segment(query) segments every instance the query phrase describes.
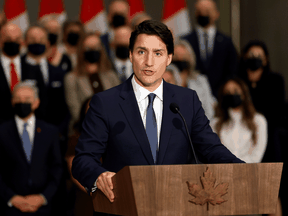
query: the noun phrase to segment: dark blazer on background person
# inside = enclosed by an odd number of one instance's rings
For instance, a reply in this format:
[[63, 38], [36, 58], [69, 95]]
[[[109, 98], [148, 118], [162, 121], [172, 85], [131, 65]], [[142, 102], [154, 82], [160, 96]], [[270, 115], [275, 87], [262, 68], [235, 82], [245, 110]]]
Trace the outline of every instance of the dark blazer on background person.
[[[10, 119], [14, 116], [14, 113], [11, 102], [12, 95], [11, 90], [6, 78], [2, 64], [1, 59], [0, 61], [0, 98], [1, 102], [0, 111], [0, 123]], [[42, 95], [43, 84], [41, 78], [40, 70], [39, 67], [31, 66], [27, 65], [24, 61], [22, 57], [21, 60], [21, 81], [27, 80], [27, 79], [31, 80], [35, 80], [37, 82], [36, 84], [39, 89], [39, 94], [40, 100], [43, 98]], [[40, 118], [42, 117], [42, 111], [41, 107], [39, 107], [37, 113], [36, 111], [36, 116]]]
[[7, 202], [15, 195], [20, 195], [43, 194], [47, 201], [47, 205], [39, 208], [36, 215], [43, 215], [49, 213], [51, 206], [51, 201], [58, 187], [62, 173], [62, 166], [59, 145], [57, 128], [40, 120], [36, 119], [34, 140], [30, 165], [28, 162], [24, 151], [19, 133], [14, 118], [0, 125], [0, 195], [1, 205], [7, 207], [0, 212], [8, 216], [9, 215], [27, 215], [24, 214], [14, 207], [8, 207]]
[[[68, 109], [65, 98], [64, 87], [64, 78], [65, 72], [60, 67], [56, 67], [47, 62], [48, 66], [48, 82], [49, 83], [45, 84], [43, 76], [41, 70], [39, 66], [34, 66], [28, 63], [27, 63], [26, 59], [27, 55], [22, 56], [23, 61], [27, 67], [37, 67], [39, 71], [38, 71], [41, 81], [41, 88], [42, 94], [41, 92], [42, 97], [40, 97], [40, 107], [37, 109], [43, 109], [44, 114], [41, 116], [43, 120], [59, 127], [59, 132], [62, 133], [66, 132], [68, 126], [69, 118], [69, 114]], [[42, 102], [42, 107], [41, 106]]]
[[[154, 165], [153, 157], [150, 149], [150, 145], [148, 140], [131, 82], [132, 76], [126, 81], [120, 85], [103, 92], [94, 95], [90, 103], [90, 107], [86, 115], [83, 125], [83, 129], [77, 145], [75, 149], [76, 155], [73, 161], [72, 170], [73, 175], [86, 189], [89, 193], [99, 175], [106, 171], [117, 172], [125, 166], [132, 165]], [[182, 120], [179, 115], [172, 112], [169, 107], [173, 102], [178, 104], [182, 114], [186, 120], [198, 158], [205, 163], [239, 163], [243, 162], [232, 154], [227, 148], [222, 145], [219, 138], [212, 130], [209, 125], [209, 121], [205, 115], [197, 94], [194, 90], [189, 89], [169, 84], [163, 81], [163, 112], [157, 163], [158, 165], [179, 164], [186, 164], [193, 163], [194, 159], [191, 153], [192, 152]], [[102, 156], [103, 164], [99, 161]]]
[[221, 85], [227, 79], [236, 75], [238, 70], [238, 56], [236, 50], [230, 37], [223, 34], [218, 31], [216, 32], [212, 54], [210, 58], [209, 65], [207, 65], [203, 62], [201, 58], [199, 44], [199, 40], [197, 32], [193, 30], [193, 32], [182, 38], [187, 40], [192, 46], [196, 56], [196, 69], [207, 76], [211, 86], [212, 92], [215, 97], [218, 97], [218, 90]]

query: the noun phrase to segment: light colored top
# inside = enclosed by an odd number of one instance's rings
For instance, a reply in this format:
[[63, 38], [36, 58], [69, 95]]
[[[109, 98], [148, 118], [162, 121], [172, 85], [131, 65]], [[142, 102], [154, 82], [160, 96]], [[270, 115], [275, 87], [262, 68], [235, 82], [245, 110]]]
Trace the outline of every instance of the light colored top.
[[8, 85], [11, 86], [11, 79], [10, 75], [11, 69], [10, 65], [12, 61], [13, 62], [15, 66], [15, 71], [17, 75], [19, 82], [21, 79], [21, 62], [20, 55], [17, 56], [12, 60], [6, 56], [2, 54], [1, 56], [1, 60], [4, 72]]
[[129, 57], [126, 61], [121, 60], [116, 57], [115, 60], [115, 65], [116, 69], [120, 76], [121, 74], [122, 76], [122, 69], [124, 65], [126, 69], [125, 70], [125, 76], [127, 80], [132, 74], [133, 72], [132, 66], [132, 62], [131, 64]]
[[187, 84], [188, 88], [195, 90], [202, 104], [202, 106], [205, 112], [205, 114], [209, 120], [212, 120], [214, 116], [214, 107], [216, 103], [216, 99], [213, 97], [209, 82], [206, 76], [202, 74], [198, 74], [196, 79], [189, 79]]
[[[73, 126], [79, 119], [81, 107], [86, 100], [94, 95], [94, 91], [92, 87], [88, 76], [82, 75], [84, 76], [78, 76], [75, 70], [66, 74], [64, 78], [64, 83], [66, 103], [67, 103], [71, 116], [69, 127], [69, 134], [73, 134]], [[118, 77], [114, 71], [106, 71], [108, 72], [99, 73], [99, 78], [103, 87], [103, 90], [106, 90], [110, 88], [120, 84]]]
[[215, 38], [216, 34], [217, 31], [216, 26], [210, 26], [207, 30], [198, 25], [197, 27], [196, 25], [196, 30], [198, 37], [198, 42], [200, 51], [200, 55], [202, 60], [206, 60], [206, 44], [205, 40], [204, 33], [207, 33], [208, 39], [208, 49], [207, 49], [209, 54], [212, 55], [213, 51]]
[[31, 57], [27, 55], [26, 60], [27, 63], [34, 66], [39, 64], [43, 79], [45, 84], [48, 85], [49, 81], [49, 75], [48, 66], [48, 62], [46, 58], [41, 58], [40, 62], [38, 63], [37, 64], [36, 60]]
[[[257, 140], [255, 146], [252, 139], [252, 131], [249, 130], [247, 126], [243, 123], [242, 118], [242, 113], [233, 110], [232, 108], [228, 110], [231, 120], [228, 124], [223, 124], [219, 137], [220, 137], [222, 143], [236, 156], [247, 163], [258, 163], [262, 160], [265, 150], [267, 146], [267, 122], [264, 116], [258, 113], [255, 114], [254, 119], [255, 124], [257, 129], [256, 134], [256, 138]], [[216, 131], [216, 123], [218, 122], [218, 118], [216, 118], [211, 121], [210, 125], [215, 133]]]
[[149, 100], [148, 95], [153, 92], [156, 96], [153, 103], [153, 108], [155, 113], [157, 126], [157, 130], [158, 146], [159, 148], [159, 143], [161, 128], [162, 117], [163, 107], [163, 79], [160, 85], [155, 91], [151, 92], [137, 83], [134, 75], [131, 81], [132, 81], [132, 85], [135, 95], [139, 109], [143, 123], [145, 130], [146, 128], [146, 121], [147, 109], [149, 102]]

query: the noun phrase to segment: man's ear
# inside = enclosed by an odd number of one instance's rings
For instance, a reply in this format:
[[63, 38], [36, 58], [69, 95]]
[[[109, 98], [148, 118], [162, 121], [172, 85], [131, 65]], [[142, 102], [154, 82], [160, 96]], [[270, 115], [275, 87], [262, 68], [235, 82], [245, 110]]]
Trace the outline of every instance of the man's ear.
[[40, 103], [40, 99], [38, 98], [37, 97], [31, 105], [32, 110], [34, 111], [39, 107]]
[[170, 64], [172, 61], [173, 54], [168, 54], [168, 56], [167, 65], [165, 66], [171, 65]]
[[132, 62], [132, 52], [133, 51], [129, 50], [129, 57], [131, 64]]

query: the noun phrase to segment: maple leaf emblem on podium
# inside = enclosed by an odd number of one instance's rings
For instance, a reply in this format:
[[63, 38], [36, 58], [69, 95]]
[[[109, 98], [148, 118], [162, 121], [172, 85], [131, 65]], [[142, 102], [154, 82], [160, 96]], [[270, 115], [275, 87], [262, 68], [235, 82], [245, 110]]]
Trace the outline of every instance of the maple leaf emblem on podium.
[[200, 185], [188, 182], [189, 181], [186, 182], [188, 186], [189, 191], [189, 195], [190, 194], [196, 198], [193, 199], [188, 201], [198, 205], [203, 205], [207, 203], [207, 206], [209, 203], [213, 205], [220, 204], [227, 201], [222, 198], [222, 196], [228, 193], [228, 188], [229, 184], [227, 183], [221, 183], [214, 187], [216, 180], [215, 176], [214, 178], [212, 174], [212, 173], [209, 168], [208, 166], [206, 170], [203, 174], [204, 175], [200, 177], [203, 188]]

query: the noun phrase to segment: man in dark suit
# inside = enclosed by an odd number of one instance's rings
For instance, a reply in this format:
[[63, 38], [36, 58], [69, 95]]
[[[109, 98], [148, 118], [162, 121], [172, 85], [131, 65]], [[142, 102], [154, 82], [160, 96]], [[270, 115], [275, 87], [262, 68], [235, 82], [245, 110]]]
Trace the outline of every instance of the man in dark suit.
[[[58, 127], [60, 138], [61, 156], [62, 154], [63, 163], [65, 163], [64, 158], [67, 148], [67, 133], [69, 120], [69, 116], [68, 109], [65, 98], [64, 89], [64, 78], [65, 72], [60, 67], [56, 67], [52, 65], [48, 62], [47, 55], [47, 51], [49, 47], [48, 33], [47, 33], [46, 29], [40, 26], [32, 26], [27, 30], [25, 40], [28, 52], [23, 57], [23, 63], [27, 65], [27, 67], [38, 67], [40, 70], [40, 74], [42, 79], [44, 96], [42, 102], [42, 108], [45, 112], [43, 118], [47, 123], [50, 123]], [[66, 193], [65, 188], [65, 178], [64, 174], [60, 184], [59, 190], [55, 197], [60, 201], [55, 201], [55, 206], [53, 206], [53, 215], [55, 211], [60, 214], [58, 215], [65, 214], [64, 206], [61, 200], [65, 200]]]
[[[93, 96], [90, 106], [83, 124], [83, 130], [75, 150], [76, 155], [73, 161], [72, 172], [75, 178], [90, 192], [95, 190], [95, 186], [103, 192], [112, 203], [114, 200], [113, 187], [111, 179], [113, 175], [125, 166], [136, 165], [189, 164], [196, 160], [191, 153], [191, 147], [181, 118], [172, 112], [169, 107], [172, 102], [177, 103], [187, 123], [197, 155], [202, 162], [209, 163], [227, 163], [242, 162], [222, 145], [217, 135], [213, 133], [209, 125], [209, 121], [205, 115], [201, 104], [195, 91], [166, 83], [162, 78], [166, 68], [171, 62], [174, 49], [172, 34], [167, 26], [158, 21], [148, 20], [138, 25], [131, 35], [129, 47], [130, 51], [130, 59], [133, 65], [134, 74], [123, 84]], [[99, 162], [102, 156], [103, 163]]]
[[234, 46], [230, 37], [227, 36], [218, 31], [215, 24], [220, 15], [215, 2], [212, 0], [207, 1], [197, 1], [195, 5], [196, 11], [196, 19], [198, 23], [194, 31], [183, 38], [189, 42], [193, 48], [196, 55], [196, 69], [200, 70], [201, 73], [206, 74], [209, 80], [212, 90], [213, 95], [218, 98], [218, 90], [222, 83], [228, 78], [232, 76], [236, 75], [238, 68], [238, 57]]
[[11, 93], [14, 87], [19, 81], [28, 79], [33, 80], [37, 83], [37, 87], [41, 89], [41, 78], [38, 67], [31, 67], [27, 68], [27, 65], [23, 64], [20, 54], [21, 45], [23, 42], [23, 38], [21, 30], [17, 25], [11, 24], [7, 24], [2, 27], [1, 31], [0, 44], [2, 51], [0, 59], [0, 98], [1, 102], [0, 111], [0, 123], [9, 119], [13, 117], [14, 115], [11, 102]]
[[62, 171], [62, 166], [58, 138], [58, 129], [53, 126], [35, 118], [34, 111], [38, 108], [40, 101], [38, 97], [38, 88], [30, 81], [25, 81], [17, 84], [14, 88], [12, 102], [14, 108], [15, 114], [14, 118], [0, 125], [0, 202], [5, 205], [5, 209], [1, 209], [1, 215], [14, 216], [27, 215], [26, 212], [34, 212], [34, 215], [49, 215], [51, 205], [51, 201], [58, 187]]
[[133, 72], [132, 65], [129, 59], [129, 40], [132, 30], [129, 26], [121, 26], [114, 30], [114, 39], [112, 43], [111, 44], [111, 50], [112, 62], [114, 66], [116, 72], [121, 82], [125, 82], [131, 75]]
[[45, 29], [39, 26], [32, 26], [27, 30], [25, 40], [28, 52], [22, 57], [23, 63], [29, 67], [38, 67], [40, 71], [41, 81], [43, 84], [43, 90], [45, 96], [41, 102], [45, 113], [43, 120], [54, 125], [58, 126], [61, 134], [65, 134], [68, 126], [68, 108], [65, 101], [64, 88], [64, 84], [63, 86], [65, 72], [59, 67], [55, 67], [48, 62], [46, 55], [47, 51], [47, 47], [49, 46], [48, 35]]

